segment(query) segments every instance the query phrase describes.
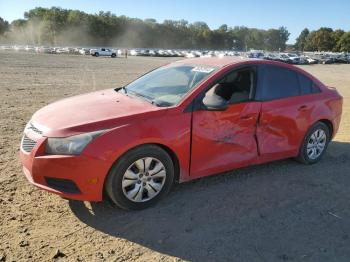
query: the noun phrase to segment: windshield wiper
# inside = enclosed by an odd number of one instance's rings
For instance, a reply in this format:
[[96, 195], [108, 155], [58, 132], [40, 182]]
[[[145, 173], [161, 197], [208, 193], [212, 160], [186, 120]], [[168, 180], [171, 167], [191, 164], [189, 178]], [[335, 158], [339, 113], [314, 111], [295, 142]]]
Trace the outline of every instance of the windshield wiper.
[[129, 91], [130, 94], [144, 99], [146, 101], [154, 105], [158, 106], [158, 104], [150, 97], [143, 94], [131, 91]]
[[172, 104], [168, 102], [164, 101], [157, 101], [153, 100], [152, 102], [154, 102], [152, 103], [159, 107], [167, 107], [172, 106]]
[[124, 87], [120, 87], [113, 89], [117, 92], [120, 92], [118, 91], [123, 90], [126, 95], [130, 94], [135, 96], [143, 98], [145, 100], [150, 103], [159, 107], [159, 106], [163, 106], [163, 105], [155, 101], [150, 97], [143, 94], [132, 91], [126, 91], [128, 90]]
[[114, 89], [116, 92], [120, 92], [118, 91], [123, 90], [125, 94], [127, 94], [127, 90], [126, 87], [122, 86], [124, 87], [119, 87]]

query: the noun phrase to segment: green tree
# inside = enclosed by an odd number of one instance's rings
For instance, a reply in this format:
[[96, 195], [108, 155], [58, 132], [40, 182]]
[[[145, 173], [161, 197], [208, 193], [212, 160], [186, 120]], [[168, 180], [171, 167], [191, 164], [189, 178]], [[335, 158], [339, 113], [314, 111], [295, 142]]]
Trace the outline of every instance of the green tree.
[[266, 34], [265, 41], [266, 49], [271, 50], [280, 50], [282, 51], [286, 49], [286, 42], [288, 41], [290, 33], [288, 31], [285, 27], [281, 27], [278, 29], [270, 29], [264, 34]]
[[246, 42], [247, 49], [264, 49], [264, 43], [265, 35], [265, 31], [254, 28], [248, 30], [248, 35], [247, 35], [245, 40]]
[[286, 48], [286, 42], [288, 41], [290, 34], [286, 27], [282, 27], [284, 26], [278, 28], [279, 32], [280, 39], [278, 48], [281, 50], [285, 50]]
[[143, 20], [124, 16], [117, 16], [109, 12], [100, 12], [96, 14], [90, 14], [77, 10], [62, 9], [58, 7], [46, 8], [39, 7], [30, 10], [24, 14], [25, 19], [16, 20], [10, 25], [11, 30], [5, 34], [8, 39], [12, 39], [15, 42], [37, 44], [66, 45], [64, 44], [81, 45], [106, 46], [107, 45], [135, 47], [164, 48], [225, 49], [230, 49], [233, 47], [238, 50], [243, 50], [252, 48], [256, 49], [283, 50], [289, 37], [288, 31], [283, 26], [277, 29], [265, 30], [243, 27], [237, 27], [231, 28], [224, 24], [217, 29], [211, 30], [205, 22], [200, 22], [189, 23], [185, 20], [166, 20], [162, 23], [158, 23], [156, 20], [151, 18]]
[[11, 28], [15, 30], [18, 29], [18, 30], [22, 29], [27, 25], [28, 21], [24, 19], [18, 19], [13, 21], [12, 20], [11, 27]]
[[9, 23], [7, 21], [0, 17], [0, 35], [2, 35], [7, 31], [9, 30]]
[[229, 31], [232, 36], [233, 42], [233, 48], [237, 50], [248, 50], [248, 45], [249, 31], [250, 29], [246, 27], [242, 26], [235, 26], [234, 28]]
[[153, 18], [146, 18], [148, 19], [144, 19], [145, 24], [146, 23], [150, 23], [153, 24], [157, 23], [157, 20]]
[[304, 51], [308, 35], [310, 34], [310, 32], [306, 27], [300, 34], [296, 40], [295, 47], [296, 49], [300, 51]]
[[340, 39], [338, 43], [339, 49], [339, 51], [346, 52], [350, 52], [350, 32], [347, 32], [343, 34]]
[[222, 33], [224, 33], [228, 31], [228, 28], [227, 24], [223, 24], [218, 28], [218, 32], [219, 31]]
[[332, 51], [339, 52], [340, 50], [339, 42], [342, 36], [344, 35], [345, 31], [340, 29], [338, 29], [334, 31], [332, 35], [333, 35], [334, 46]]
[[323, 27], [318, 30], [315, 33], [313, 40], [313, 42], [318, 51], [331, 51], [335, 46], [334, 40], [333, 37], [333, 31], [331, 28], [327, 28]]

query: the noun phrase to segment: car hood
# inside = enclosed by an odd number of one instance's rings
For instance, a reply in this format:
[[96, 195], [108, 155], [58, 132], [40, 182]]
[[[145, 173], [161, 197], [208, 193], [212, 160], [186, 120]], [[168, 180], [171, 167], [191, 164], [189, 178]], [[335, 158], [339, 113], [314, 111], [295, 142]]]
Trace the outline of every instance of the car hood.
[[132, 120], [144, 118], [146, 114], [153, 112], [164, 110], [164, 108], [160, 108], [138, 98], [119, 93], [112, 89], [75, 96], [58, 101], [48, 105], [37, 111], [32, 118], [32, 124], [38, 129], [43, 132], [43, 136], [56, 137], [63, 137], [86, 132], [112, 128], [126, 124]]

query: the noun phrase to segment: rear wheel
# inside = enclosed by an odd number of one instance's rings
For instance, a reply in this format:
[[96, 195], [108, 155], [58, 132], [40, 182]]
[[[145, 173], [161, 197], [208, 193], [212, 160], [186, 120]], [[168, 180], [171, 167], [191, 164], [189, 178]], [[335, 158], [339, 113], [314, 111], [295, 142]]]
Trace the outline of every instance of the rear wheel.
[[99, 53], [97, 52], [95, 52], [95, 56], [98, 57], [99, 57]]
[[305, 137], [302, 145], [300, 149], [299, 155], [297, 158], [298, 161], [307, 164], [313, 164], [319, 161], [325, 152], [327, 147], [330, 140], [330, 132], [329, 127], [325, 124], [321, 122], [318, 122], [310, 128]]
[[145, 145], [131, 150], [123, 156], [114, 164], [109, 173], [105, 185], [106, 192], [114, 204], [124, 209], [132, 209], [136, 210], [146, 208], [154, 204], [162, 197], [167, 194], [170, 190], [174, 180], [174, 166], [170, 156], [160, 147], [153, 145]]
[[114, 53], [110, 56], [113, 58], [117, 57], [116, 56], [116, 54]]

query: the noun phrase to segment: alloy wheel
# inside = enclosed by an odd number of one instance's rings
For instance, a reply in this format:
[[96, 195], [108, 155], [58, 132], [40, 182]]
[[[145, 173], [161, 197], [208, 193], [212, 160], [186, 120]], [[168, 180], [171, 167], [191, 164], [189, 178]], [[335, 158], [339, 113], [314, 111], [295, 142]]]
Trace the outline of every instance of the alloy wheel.
[[133, 164], [131, 164], [128, 168], [124, 174], [122, 180], [122, 187], [124, 195], [130, 200], [134, 202], [144, 202], [148, 201], [158, 195], [162, 189], [164, 185], [166, 178], [166, 171], [165, 167], [161, 161], [155, 158], [151, 157], [147, 157], [136, 160]]
[[307, 154], [309, 158], [313, 160], [317, 159], [321, 155], [324, 150], [326, 146], [327, 141], [327, 137], [325, 131], [321, 129], [316, 129], [311, 135], [308, 141], [307, 148]]

